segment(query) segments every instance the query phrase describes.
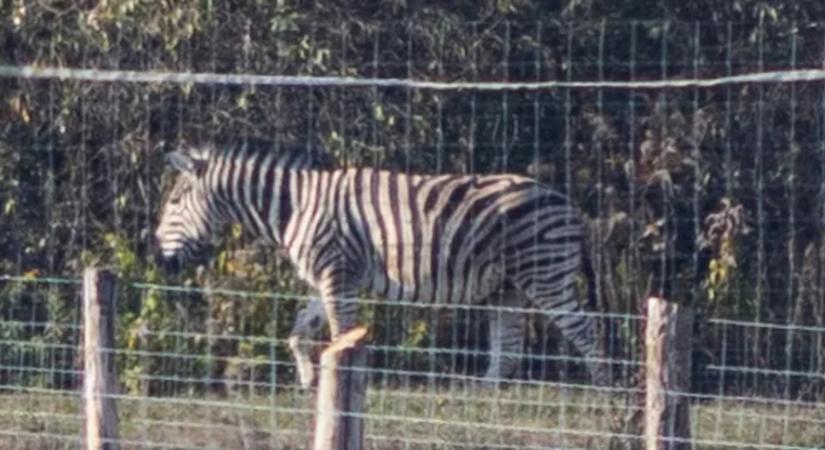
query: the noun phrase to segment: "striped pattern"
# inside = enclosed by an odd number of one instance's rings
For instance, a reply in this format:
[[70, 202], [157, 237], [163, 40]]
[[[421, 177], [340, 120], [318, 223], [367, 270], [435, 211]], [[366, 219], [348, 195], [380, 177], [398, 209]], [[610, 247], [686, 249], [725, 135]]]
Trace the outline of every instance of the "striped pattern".
[[[221, 222], [240, 221], [249, 232], [284, 248], [297, 269], [298, 275], [318, 291], [333, 336], [355, 326], [358, 291], [365, 288], [388, 300], [448, 304], [493, 303], [508, 306], [531, 306], [548, 311], [563, 333], [586, 357], [598, 357], [592, 319], [582, 314], [575, 287], [582, 256], [583, 223], [579, 213], [564, 196], [531, 179], [516, 175], [462, 176], [423, 176], [368, 169], [322, 169], [310, 158], [297, 154], [281, 155], [249, 145], [238, 145], [225, 150], [201, 149], [177, 156], [176, 167], [184, 171], [165, 206], [156, 235], [165, 261], [182, 264]], [[491, 317], [492, 359], [490, 376], [506, 376], [518, 366], [518, 359], [506, 355], [520, 352], [524, 335], [524, 319], [513, 313], [499, 313]]]

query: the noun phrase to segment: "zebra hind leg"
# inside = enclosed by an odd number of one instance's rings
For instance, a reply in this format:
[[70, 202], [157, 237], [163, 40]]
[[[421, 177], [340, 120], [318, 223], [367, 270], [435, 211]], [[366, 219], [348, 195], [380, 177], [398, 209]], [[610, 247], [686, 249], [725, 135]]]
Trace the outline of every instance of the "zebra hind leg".
[[487, 314], [488, 318], [490, 349], [490, 361], [488, 369], [484, 377], [486, 382], [496, 385], [503, 380], [518, 377], [520, 373], [523, 351], [524, 340], [526, 332], [526, 313], [522, 311], [512, 311], [507, 308], [523, 309], [526, 304], [524, 297], [518, 291], [511, 289], [506, 289], [500, 293], [500, 301], [491, 303], [502, 307], [489, 310]]
[[597, 385], [607, 385], [609, 379], [608, 368], [604, 361], [602, 347], [599, 343], [596, 320], [588, 314], [579, 302], [573, 279], [566, 277], [560, 285], [552, 286], [558, 290], [546, 290], [547, 294], [539, 295], [535, 289], [531, 294], [525, 293], [535, 306], [547, 312], [547, 318], [554, 323], [567, 341], [572, 343], [585, 359], [585, 363], [592, 382]]

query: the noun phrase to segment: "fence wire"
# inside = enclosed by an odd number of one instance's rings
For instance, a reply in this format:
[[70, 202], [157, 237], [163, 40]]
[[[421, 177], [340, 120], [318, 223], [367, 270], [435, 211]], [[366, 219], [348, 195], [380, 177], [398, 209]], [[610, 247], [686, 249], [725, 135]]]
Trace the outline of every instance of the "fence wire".
[[[310, 441], [314, 408], [311, 395], [297, 387], [285, 337], [243, 332], [250, 315], [242, 315], [234, 327], [208, 319], [196, 320], [185, 313], [200, 295], [223, 297], [223, 308], [247, 309], [256, 297], [272, 306], [268, 315], [255, 320], [290, 321], [296, 307], [289, 302], [306, 303], [307, 297], [244, 291], [210, 293], [201, 288], [133, 283], [119, 290], [118, 304], [151, 302], [151, 296], [163, 292], [158, 301], [175, 305], [180, 313], [162, 326], [140, 325], [137, 329], [123, 330], [121, 320], [115, 349], [121, 393], [116, 396], [122, 423], [121, 444], [165, 448], [242, 448], [255, 447], [298, 448]], [[590, 385], [578, 379], [532, 372], [499, 388], [486, 386], [473, 364], [455, 364], [455, 359], [484, 358], [484, 351], [440, 346], [438, 338], [425, 345], [412, 343], [407, 331], [389, 341], [375, 336], [367, 346], [370, 355], [366, 442], [378, 448], [406, 446], [448, 446], [452, 448], [602, 448], [618, 441], [638, 446], [641, 438], [635, 419], [642, 411], [642, 388], [631, 379], [611, 387]], [[782, 390], [757, 394], [748, 390], [754, 376], [778, 387], [798, 378], [798, 383], [821, 387], [823, 375], [814, 371], [787, 372], [783, 367], [739, 366], [722, 361], [703, 365], [693, 374], [694, 391], [675, 394], [690, 398], [694, 445], [733, 448], [814, 448], [825, 420], [825, 402], [804, 394], [785, 397]], [[0, 321], [3, 364], [0, 368], [5, 415], [3, 434], [15, 445], [75, 446], [81, 438], [80, 387], [83, 375], [79, 363], [81, 325], [76, 319], [64, 323], [29, 321]], [[720, 353], [736, 360], [757, 360], [735, 336], [756, 326], [780, 333], [791, 331], [807, 335], [801, 339], [821, 339], [825, 328], [708, 319], [708, 325], [726, 336]], [[17, 278], [7, 282], [22, 285], [32, 299], [44, 295], [57, 281], [63, 295], [80, 296], [71, 290], [78, 280], [66, 279], [44, 281]], [[526, 367], [580, 362], [580, 357], [528, 353]], [[624, 358], [610, 358], [611, 363], [639, 372], [641, 355], [634, 353]], [[609, 318], [638, 327], [639, 315]], [[414, 306], [392, 304], [389, 308], [400, 311]], [[381, 304], [366, 298], [365, 305]]]
[[[565, 192], [587, 215], [598, 310], [582, 313], [599, 321], [614, 379], [608, 387], [589, 383], [583, 360], [533, 308], [503, 308], [491, 305], [436, 305], [361, 298], [361, 320], [371, 328], [366, 443], [369, 448], [640, 448], [644, 369], [642, 297], [650, 292], [693, 305], [697, 309], [691, 391], [674, 393], [689, 398], [694, 448], [808, 449], [822, 447], [825, 422], [825, 250], [821, 238], [825, 215], [825, 94], [822, 88], [825, 33], [819, 24], [637, 22], [551, 23], [496, 22], [341, 24], [327, 27], [298, 21], [273, 37], [252, 32], [252, 16], [227, 15], [222, 23], [162, 50], [144, 32], [113, 26], [106, 48], [78, 50], [57, 40], [48, 46], [20, 44], [18, 64], [0, 64], [10, 125], [0, 130], [0, 230], [0, 369], [0, 448], [75, 448], [82, 441], [79, 280], [72, 277], [86, 264], [112, 265], [121, 275], [115, 349], [123, 448], [303, 448], [310, 441], [314, 408], [311, 393], [300, 390], [286, 340], [298, 310], [313, 300], [280, 255], [234, 229], [226, 231], [203, 268], [175, 279], [164, 278], [150, 261], [152, 231], [168, 180], [162, 169], [162, 142], [223, 140], [241, 136], [266, 137], [282, 147], [325, 148], [343, 165], [364, 165], [413, 173], [526, 173]], [[495, 386], [482, 377], [489, 358], [486, 314], [497, 311], [528, 316], [528, 340], [521, 354], [521, 375]], [[19, 32], [38, 37], [45, 29], [32, 24]]]
[[501, 92], [510, 91], [526, 91], [560, 89], [635, 89], [640, 90], [653, 89], [706, 88], [749, 83], [782, 83], [825, 81], [825, 69], [787, 70], [746, 74], [706, 79], [679, 79], [636, 81], [558, 81], [520, 82], [442, 82], [389, 78], [358, 78], [334, 76], [299, 76], [205, 73], [113, 70], [55, 67], [17, 66], [0, 65], [0, 77], [12, 78], [45, 79], [115, 83], [184, 84], [203, 84], [260, 86], [367, 88], [403, 88], [421, 90], [450, 91], [464, 91], [468, 90]]

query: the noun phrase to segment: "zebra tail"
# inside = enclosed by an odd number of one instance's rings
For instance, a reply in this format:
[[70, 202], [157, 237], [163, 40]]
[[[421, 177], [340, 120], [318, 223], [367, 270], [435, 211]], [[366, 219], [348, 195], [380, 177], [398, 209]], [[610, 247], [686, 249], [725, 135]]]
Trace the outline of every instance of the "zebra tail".
[[[596, 275], [591, 256], [594, 249], [593, 242], [594, 238], [590, 222], [586, 220], [584, 236], [582, 240], [582, 271], [586, 279], [587, 293], [587, 308], [589, 312], [606, 312], [609, 305], [599, 304], [598, 286], [596, 280]], [[598, 316], [594, 316], [595, 336], [597, 350], [601, 357], [605, 358], [614, 353], [611, 344], [614, 332], [612, 320]], [[612, 368], [609, 363], [599, 367], [600, 374], [598, 382], [610, 386], [613, 382]]]
[[597, 312], [599, 309], [595, 271], [592, 263], [591, 252], [592, 248], [591, 229], [587, 220], [584, 226], [582, 244], [582, 269], [585, 279], [587, 290], [587, 309], [592, 312]]

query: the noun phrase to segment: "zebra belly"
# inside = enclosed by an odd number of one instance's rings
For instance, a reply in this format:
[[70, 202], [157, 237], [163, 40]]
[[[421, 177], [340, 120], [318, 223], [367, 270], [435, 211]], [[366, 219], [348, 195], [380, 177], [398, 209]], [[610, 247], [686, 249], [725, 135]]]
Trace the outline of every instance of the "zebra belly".
[[469, 272], [465, 273], [455, 270], [450, 276], [445, 270], [435, 273], [428, 267], [418, 267], [417, 271], [411, 272], [390, 268], [386, 264], [378, 263], [374, 267], [378, 268], [372, 278], [370, 290], [379, 297], [390, 300], [442, 304], [468, 304], [481, 302], [502, 286], [503, 280], [503, 272], [499, 266], [494, 264], [483, 267], [477, 266], [471, 266]]

